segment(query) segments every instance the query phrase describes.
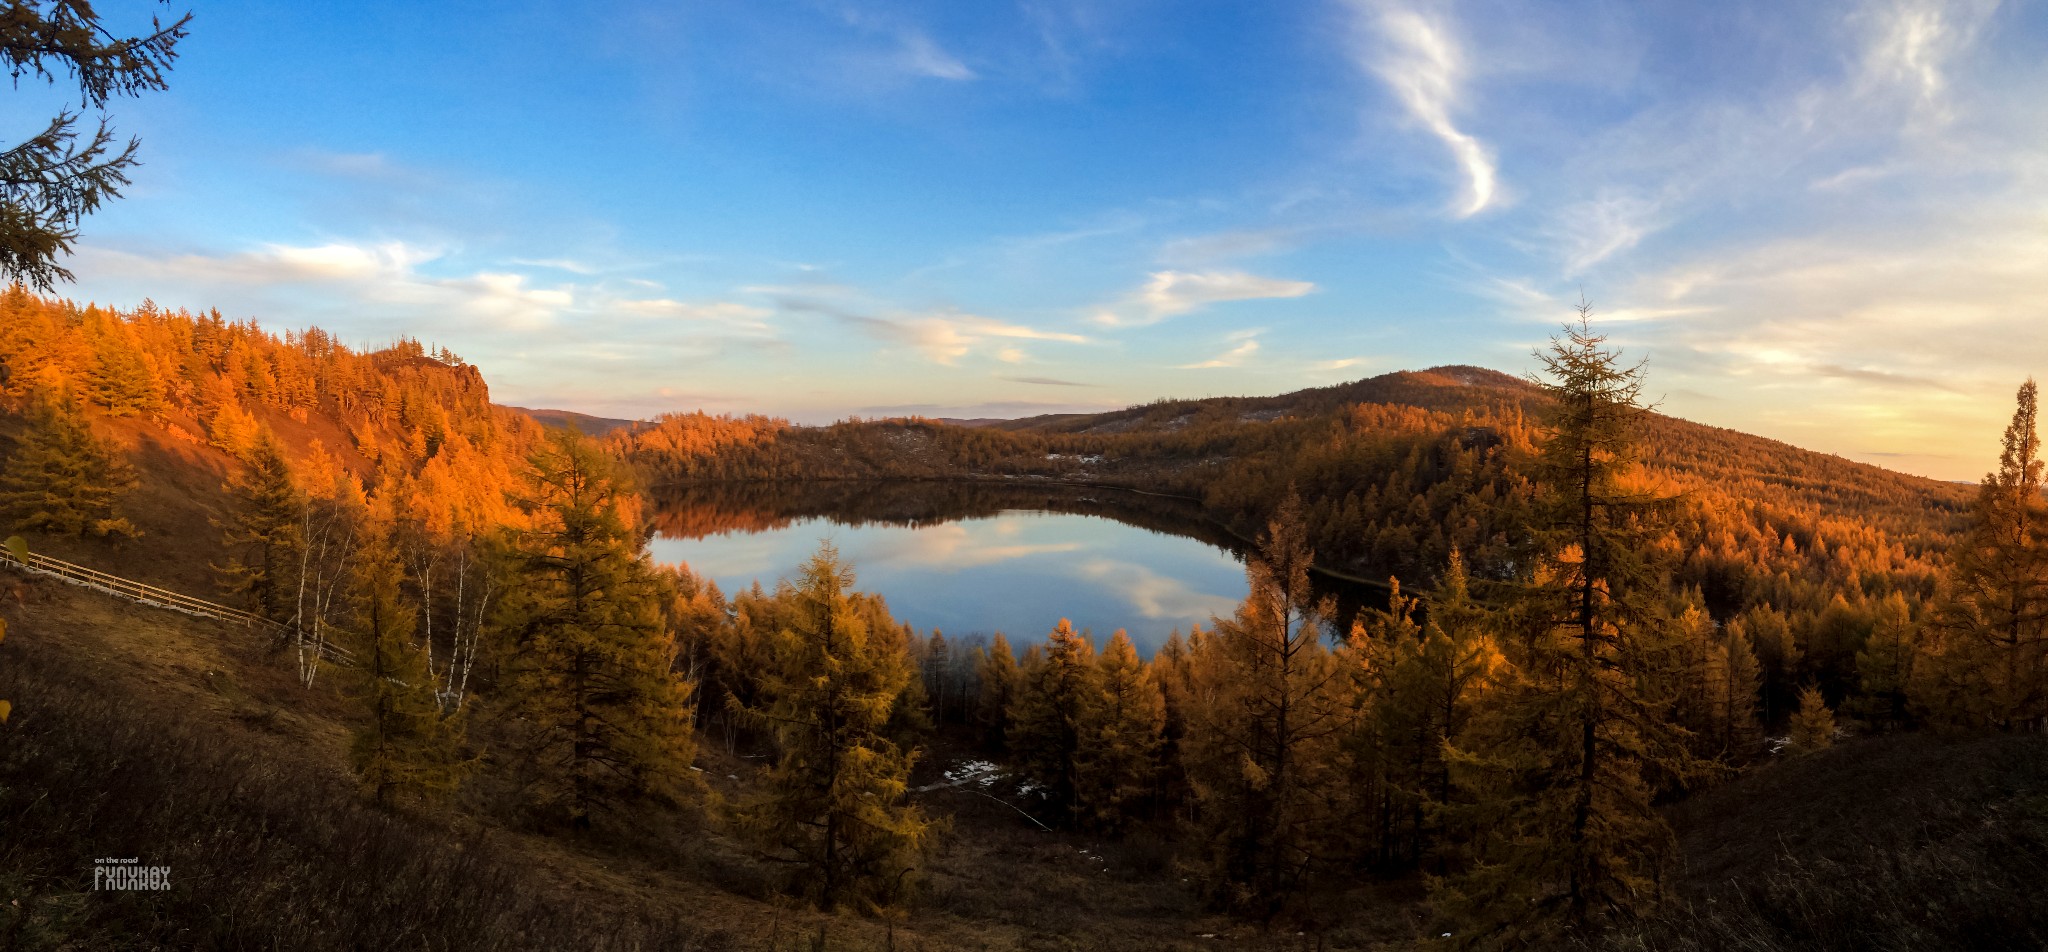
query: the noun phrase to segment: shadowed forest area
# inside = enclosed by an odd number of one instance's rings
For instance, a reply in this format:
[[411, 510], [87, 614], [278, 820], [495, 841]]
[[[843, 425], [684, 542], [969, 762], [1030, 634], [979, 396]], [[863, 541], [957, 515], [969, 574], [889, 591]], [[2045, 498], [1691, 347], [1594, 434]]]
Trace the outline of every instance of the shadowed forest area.
[[[1, 648], [0, 813], [13, 819], [0, 855], [0, 935], [15, 947], [1194, 948], [1207, 947], [2032, 948], [2048, 939], [2034, 896], [2048, 853], [2039, 773], [2048, 767], [2048, 540], [2032, 383], [2022, 388], [1998, 467], [1974, 489], [1905, 476], [1646, 411], [1643, 381], [1582, 318], [1554, 338], [1531, 381], [1451, 367], [1268, 398], [1159, 403], [1118, 413], [969, 427], [913, 418], [800, 427], [761, 418], [671, 416], [592, 438], [492, 404], [479, 369], [411, 340], [363, 353], [314, 330], [280, 336], [214, 315], [81, 306], [16, 289], [0, 297], [0, 515], [30, 550], [238, 606], [279, 623], [279, 636], [188, 619], [8, 569]], [[1245, 550], [1249, 594], [1231, 615], [1178, 635], [1147, 659], [1125, 638], [1058, 628], [956, 643], [897, 617], [828, 546], [795, 577], [733, 592], [645, 554], [659, 512], [697, 534], [806, 515], [910, 521], [1010, 502], [1018, 491], [1125, 519], [1200, 526]], [[115, 853], [164, 860], [177, 872], [168, 894], [94, 892], [80, 871]], [[1386, 600], [1342, 617], [1308, 573], [1314, 565], [1389, 582]], [[767, 503], [778, 479], [816, 487], [795, 510]], [[689, 488], [692, 508], [650, 505]]]

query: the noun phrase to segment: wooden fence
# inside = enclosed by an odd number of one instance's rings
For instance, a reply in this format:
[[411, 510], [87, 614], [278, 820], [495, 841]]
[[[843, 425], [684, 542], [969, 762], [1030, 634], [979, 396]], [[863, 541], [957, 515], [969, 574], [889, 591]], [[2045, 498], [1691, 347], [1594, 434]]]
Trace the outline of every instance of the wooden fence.
[[[0, 545], [0, 563], [36, 574], [48, 576], [135, 602], [238, 625], [283, 637], [292, 637], [294, 627], [256, 614], [110, 574], [33, 552], [25, 553], [25, 561], [10, 549]], [[354, 660], [349, 652], [337, 645], [322, 642], [322, 655], [328, 660], [351, 666]]]

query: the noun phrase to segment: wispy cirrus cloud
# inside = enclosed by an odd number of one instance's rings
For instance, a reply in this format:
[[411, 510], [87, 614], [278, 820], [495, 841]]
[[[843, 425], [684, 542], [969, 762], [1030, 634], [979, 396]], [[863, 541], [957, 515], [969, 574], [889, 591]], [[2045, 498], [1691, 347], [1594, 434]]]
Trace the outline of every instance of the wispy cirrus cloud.
[[510, 263], [521, 266], [563, 271], [583, 276], [596, 275], [601, 269], [594, 265], [570, 259], [561, 258], [528, 259], [514, 258]]
[[1251, 330], [1230, 335], [1230, 339], [1237, 340], [1237, 344], [1218, 356], [1207, 360], [1179, 365], [1175, 369], [1211, 369], [1237, 367], [1258, 353], [1260, 349], [1260, 343], [1257, 337], [1263, 330]]
[[953, 364], [971, 352], [992, 342], [1023, 340], [1086, 344], [1090, 339], [1078, 334], [1040, 329], [972, 314], [944, 313], [903, 319], [889, 322], [897, 329], [886, 333], [910, 343], [932, 360], [941, 364]]
[[871, 46], [848, 54], [848, 62], [868, 81], [883, 81], [892, 76], [962, 82], [978, 79], [980, 75], [957, 56], [941, 46], [923, 26], [897, 16], [850, 6], [842, 9], [839, 14], [847, 27], [883, 42], [883, 48], [878, 51]]
[[770, 320], [774, 313], [772, 309], [750, 304], [728, 301], [682, 301], [666, 298], [651, 299], [629, 299], [618, 301], [613, 307], [626, 313], [680, 321], [718, 324], [755, 333], [767, 333], [773, 330]]
[[1944, 101], [1949, 85], [1947, 70], [1952, 61], [1976, 43], [1981, 27], [1999, 5], [1997, 0], [1881, 0], [1865, 5], [1854, 17], [1863, 25], [1868, 39], [1862, 56], [1863, 79], [1868, 86], [1894, 84], [1908, 90], [1921, 107], [1934, 111], [1936, 118], [1945, 118]]
[[1815, 364], [1808, 369], [1819, 377], [1853, 381], [1889, 388], [1930, 389], [1955, 392], [1955, 386], [1934, 378], [1861, 367], [1847, 367], [1831, 364]]
[[1151, 273], [1143, 287], [1118, 304], [1101, 308], [1095, 316], [1096, 322], [1111, 326], [1147, 325], [1192, 312], [1217, 303], [1248, 300], [1298, 298], [1314, 292], [1318, 287], [1312, 282], [1272, 278], [1233, 270], [1194, 272], [1168, 270]]
[[903, 70], [917, 76], [953, 81], [963, 81], [977, 79], [977, 73], [956, 57], [942, 49], [928, 36], [921, 31], [906, 30], [899, 33], [897, 39], [900, 45], [894, 60]]
[[1498, 168], [1491, 147], [1460, 128], [1453, 115], [1461, 107], [1467, 76], [1466, 56], [1444, 17], [1402, 3], [1373, 0], [1348, 0], [1354, 19], [1353, 63], [1388, 86], [1416, 121], [1440, 141], [1449, 152], [1463, 179], [1463, 194], [1453, 209], [1458, 218], [1472, 217], [1497, 201]]
[[1041, 376], [1005, 376], [998, 379], [1010, 382], [1041, 386], [1072, 387], [1096, 387], [1100, 385], [1081, 382]]
[[752, 290], [769, 292], [779, 310], [827, 316], [877, 339], [908, 345], [939, 365], [952, 365], [973, 353], [981, 352], [1007, 363], [1020, 363], [1028, 357], [1015, 344], [1024, 340], [1076, 344], [1092, 343], [1088, 336], [1063, 331], [1049, 330], [964, 312], [942, 311], [921, 313], [893, 311], [882, 317], [867, 312], [865, 295], [853, 288], [804, 289], [758, 288]]
[[966, 418], [998, 418], [1005, 419], [1056, 413], [1083, 412], [1099, 412], [1117, 407], [1113, 404], [1097, 403], [1072, 403], [1020, 400], [999, 400], [970, 403], [917, 403], [864, 406], [855, 409], [860, 415], [911, 416]]
[[1157, 254], [1162, 263], [1199, 266], [1234, 259], [1269, 255], [1289, 250], [1314, 237], [1318, 229], [1305, 226], [1281, 226], [1264, 228], [1234, 229], [1206, 234], [1185, 236], [1167, 241]]

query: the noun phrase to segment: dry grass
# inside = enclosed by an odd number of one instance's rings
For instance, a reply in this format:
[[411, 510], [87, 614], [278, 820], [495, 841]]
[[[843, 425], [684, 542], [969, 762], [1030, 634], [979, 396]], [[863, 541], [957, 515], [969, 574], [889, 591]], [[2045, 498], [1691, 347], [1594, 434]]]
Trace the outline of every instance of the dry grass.
[[[344, 765], [350, 706], [329, 681], [306, 691], [262, 637], [52, 582], [0, 572], [0, 610], [13, 632], [0, 649], [0, 694], [18, 704], [0, 751], [0, 811], [11, 832], [0, 845], [0, 948], [660, 948], [912, 950], [1318, 948], [1361, 947], [1355, 936], [1272, 934], [1202, 914], [1167, 862], [1168, 847], [1156, 841], [1105, 843], [1040, 830], [998, 803], [946, 790], [926, 795], [926, 807], [953, 820], [923, 902], [896, 921], [824, 916], [774, 899], [768, 872], [747, 848], [681, 816], [651, 816], [634, 827], [577, 838], [529, 828], [472, 794], [455, 815], [393, 815], [362, 805]], [[173, 865], [177, 889], [166, 895], [91, 892], [91, 859], [115, 853]], [[736, 796], [761, 760], [724, 754], [708, 743], [700, 764], [723, 796]], [[934, 773], [958, 751], [935, 751], [925, 769]]]
[[1689, 861], [1678, 902], [1661, 917], [1607, 938], [1610, 949], [1847, 951], [1856, 950], [2039, 950], [2048, 946], [2048, 738], [2036, 736], [1958, 737], [1907, 735], [1858, 742], [1774, 765], [1689, 801], [1674, 812]]

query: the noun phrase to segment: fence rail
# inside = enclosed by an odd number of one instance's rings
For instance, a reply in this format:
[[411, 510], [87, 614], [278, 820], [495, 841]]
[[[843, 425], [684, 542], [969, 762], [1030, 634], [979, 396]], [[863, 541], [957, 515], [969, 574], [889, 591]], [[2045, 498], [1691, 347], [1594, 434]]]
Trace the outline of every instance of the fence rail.
[[[164, 608], [194, 616], [236, 624], [285, 637], [294, 636], [295, 627], [256, 614], [121, 577], [37, 553], [26, 553], [25, 561], [8, 548], [0, 547], [0, 563], [147, 605]], [[321, 651], [325, 659], [346, 665], [353, 665], [353, 658], [347, 650], [323, 640]]]

